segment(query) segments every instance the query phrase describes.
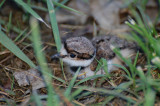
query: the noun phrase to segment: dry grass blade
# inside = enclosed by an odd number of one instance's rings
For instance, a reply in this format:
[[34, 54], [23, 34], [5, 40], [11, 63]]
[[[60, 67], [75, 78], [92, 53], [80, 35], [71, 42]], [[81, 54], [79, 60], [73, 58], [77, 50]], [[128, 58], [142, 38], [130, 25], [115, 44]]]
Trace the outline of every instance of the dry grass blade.
[[35, 66], [33, 62], [18, 48], [13, 42], [13, 41], [8, 38], [1, 30], [0, 32], [0, 36], [1, 40], [0, 38], [0, 43], [14, 54], [19, 58], [25, 62], [31, 67], [34, 67], [35, 69]]

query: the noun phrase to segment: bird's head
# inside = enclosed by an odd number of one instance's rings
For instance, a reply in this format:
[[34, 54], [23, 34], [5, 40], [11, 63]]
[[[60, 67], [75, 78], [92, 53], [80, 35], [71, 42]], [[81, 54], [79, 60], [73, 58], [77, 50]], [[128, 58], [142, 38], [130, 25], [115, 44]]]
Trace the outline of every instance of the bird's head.
[[60, 51], [61, 52], [52, 56], [52, 59], [57, 58], [62, 58], [63, 62], [70, 66], [75, 66], [75, 67], [79, 66], [84, 67], [89, 66], [93, 60], [96, 54], [96, 51], [94, 47], [91, 42], [87, 38], [83, 37], [73, 37], [66, 39], [64, 42]]

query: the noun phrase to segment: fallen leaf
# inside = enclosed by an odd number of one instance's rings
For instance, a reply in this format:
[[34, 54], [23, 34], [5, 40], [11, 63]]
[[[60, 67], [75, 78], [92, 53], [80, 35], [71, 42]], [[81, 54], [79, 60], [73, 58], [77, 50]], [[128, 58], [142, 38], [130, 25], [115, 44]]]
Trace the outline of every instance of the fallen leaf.
[[28, 71], [16, 72], [13, 74], [19, 85], [20, 86], [24, 86], [31, 85], [33, 90], [35, 90], [41, 88], [46, 87], [41, 75], [40, 76], [40, 72], [36, 69], [32, 69], [34, 68], [27, 70]]

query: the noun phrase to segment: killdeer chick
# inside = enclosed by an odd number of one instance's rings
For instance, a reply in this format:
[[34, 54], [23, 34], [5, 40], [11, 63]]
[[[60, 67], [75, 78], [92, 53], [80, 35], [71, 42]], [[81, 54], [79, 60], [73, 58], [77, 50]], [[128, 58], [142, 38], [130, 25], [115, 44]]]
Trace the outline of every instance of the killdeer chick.
[[90, 76], [101, 74], [105, 74], [105, 73], [102, 67], [96, 74], [95, 71], [98, 64], [97, 60], [101, 60], [99, 59], [104, 58], [107, 60], [108, 70], [108, 72], [111, 72], [118, 69], [114, 64], [117, 64], [122, 65], [123, 63], [121, 59], [113, 52], [112, 48], [115, 47], [120, 49], [120, 53], [121, 53], [123, 57], [128, 58], [128, 57], [136, 52], [137, 45], [135, 43], [131, 42], [129, 42], [116, 36], [110, 35], [105, 35], [107, 36], [102, 36], [94, 37], [91, 42], [90, 40], [89, 40], [85, 37], [79, 36], [81, 37], [73, 37], [67, 38], [64, 42], [60, 51], [61, 52], [52, 56], [52, 59], [57, 58], [62, 58], [63, 61], [66, 65], [67, 71], [74, 75], [78, 68], [81, 67], [81, 69], [78, 78], [82, 79]]

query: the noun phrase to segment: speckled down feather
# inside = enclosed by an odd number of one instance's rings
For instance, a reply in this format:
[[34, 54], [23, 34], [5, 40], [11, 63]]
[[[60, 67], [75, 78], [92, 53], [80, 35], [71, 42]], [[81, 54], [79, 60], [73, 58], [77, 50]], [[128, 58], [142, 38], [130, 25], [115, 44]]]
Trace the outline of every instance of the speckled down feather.
[[65, 43], [66, 43], [67, 47], [69, 51], [75, 51], [79, 53], [85, 53], [90, 55], [94, 55], [93, 54], [95, 50], [94, 47], [88, 39], [84, 37], [75, 37], [71, 38], [68, 38]]
[[137, 45], [137, 44], [131, 41], [128, 41], [124, 39], [118, 37], [114, 35], [104, 35], [102, 36], [98, 36], [93, 38], [92, 41], [93, 45], [96, 47], [97, 51], [97, 56], [103, 57], [107, 59], [110, 59], [114, 57], [115, 55], [115, 54], [111, 48], [110, 47], [111, 45], [115, 46], [115, 47], [120, 49], [121, 50], [127, 48], [131, 49], [135, 49], [136, 50], [138, 46]]

